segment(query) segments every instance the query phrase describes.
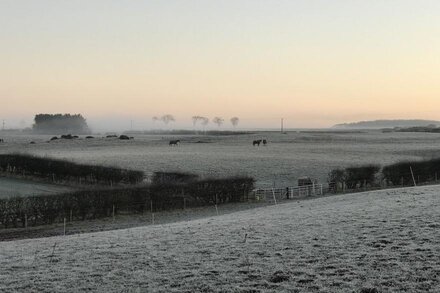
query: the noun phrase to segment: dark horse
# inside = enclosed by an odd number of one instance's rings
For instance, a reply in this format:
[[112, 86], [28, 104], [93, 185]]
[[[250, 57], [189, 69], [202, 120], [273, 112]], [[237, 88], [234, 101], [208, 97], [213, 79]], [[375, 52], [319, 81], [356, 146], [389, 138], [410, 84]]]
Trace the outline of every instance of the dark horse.
[[267, 144], [267, 140], [266, 139], [262, 139], [264, 140], [262, 141], [264, 146], [268, 145]]
[[178, 146], [179, 143], [180, 145], [180, 140], [171, 140], [169, 143], [170, 146]]
[[253, 146], [258, 145], [259, 147], [261, 142], [262, 142], [261, 138], [260, 140], [254, 140], [253, 142]]

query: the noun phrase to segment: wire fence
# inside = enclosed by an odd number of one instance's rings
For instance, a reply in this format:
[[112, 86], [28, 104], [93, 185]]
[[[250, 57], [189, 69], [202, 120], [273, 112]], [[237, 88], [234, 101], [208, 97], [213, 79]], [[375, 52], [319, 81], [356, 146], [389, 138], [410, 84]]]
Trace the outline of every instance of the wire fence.
[[[39, 203], [37, 207], [23, 206], [20, 198], [10, 201], [0, 201], [0, 227], [5, 229], [14, 228], [21, 228], [28, 229], [33, 226], [63, 223], [65, 227], [76, 221], [93, 220], [101, 218], [109, 218], [116, 222], [118, 215], [132, 215], [141, 216], [148, 223], [155, 224], [161, 215], [173, 211], [185, 211], [197, 208], [205, 208], [213, 212], [208, 215], [219, 215], [222, 204], [217, 198], [209, 203], [199, 201], [187, 196], [179, 194], [169, 197], [165, 200], [155, 200], [150, 197], [143, 201], [122, 202], [113, 204], [106, 202], [102, 208], [98, 202], [93, 208], [83, 209], [77, 205], [70, 209], [59, 205], [54, 205], [49, 201]], [[240, 201], [233, 204], [247, 203], [268, 204], [276, 204], [280, 201], [335, 194], [359, 192], [392, 188], [436, 184], [440, 183], [440, 177], [438, 173], [418, 174], [411, 170], [401, 174], [400, 179], [393, 179], [378, 177], [373, 182], [369, 179], [361, 179], [300, 186], [293, 186], [277, 188], [260, 188], [241, 195]]]

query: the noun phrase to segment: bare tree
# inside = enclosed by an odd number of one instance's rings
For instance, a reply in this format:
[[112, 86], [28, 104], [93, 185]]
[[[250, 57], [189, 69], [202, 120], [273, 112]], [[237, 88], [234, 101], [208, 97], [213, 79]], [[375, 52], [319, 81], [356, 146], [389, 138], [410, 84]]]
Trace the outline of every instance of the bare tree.
[[164, 115], [159, 119], [167, 125], [171, 122], [174, 122], [175, 120], [174, 116], [169, 114], [165, 114], [167, 115]]
[[223, 118], [219, 117], [214, 117], [212, 121], [214, 121], [212, 122], [218, 125], [219, 128], [222, 124], [223, 124], [224, 120]]
[[199, 116], [192, 116], [192, 119], [191, 117], [193, 124], [194, 128], [195, 127], [198, 121], [203, 121], [203, 118], [205, 117]]
[[201, 117], [200, 120], [201, 120], [201, 124], [205, 127], [209, 124], [209, 119], [205, 117]]
[[239, 118], [237, 117], [232, 117], [230, 120], [230, 121], [234, 128], [236, 128], [236, 126], [237, 126], [239, 122]]

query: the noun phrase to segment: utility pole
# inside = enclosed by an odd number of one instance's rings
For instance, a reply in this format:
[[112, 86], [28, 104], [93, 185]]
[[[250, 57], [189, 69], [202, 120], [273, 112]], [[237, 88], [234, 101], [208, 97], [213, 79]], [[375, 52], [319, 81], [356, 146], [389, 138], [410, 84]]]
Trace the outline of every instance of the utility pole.
[[285, 119], [281, 118], [281, 133], [285, 132], [284, 131], [284, 120]]

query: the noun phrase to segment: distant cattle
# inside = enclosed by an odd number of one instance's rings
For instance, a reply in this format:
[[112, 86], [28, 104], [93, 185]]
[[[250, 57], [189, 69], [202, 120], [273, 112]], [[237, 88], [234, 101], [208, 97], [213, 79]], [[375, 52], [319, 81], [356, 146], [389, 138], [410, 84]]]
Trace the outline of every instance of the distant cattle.
[[4, 139], [0, 139], [0, 143], [4, 143]]
[[35, 142], [33, 141], [31, 141], [30, 144], [35, 144]]
[[260, 145], [262, 141], [261, 139], [259, 140], [254, 140], [253, 142], [253, 146], [257, 146], [255, 145], [259, 146], [260, 146]]
[[86, 136], [86, 139], [93, 139], [95, 137], [91, 136]]
[[55, 136], [51, 138], [50, 141], [57, 140], [59, 138]]
[[267, 140], [265, 139], [264, 138], [262, 142], [264, 143], [262, 144], [266, 146], [267, 144]]
[[119, 136], [115, 135], [107, 135], [106, 138], [116, 138]]
[[178, 146], [180, 144], [180, 140], [171, 140], [169, 143], [170, 146]]
[[120, 135], [119, 138], [121, 140], [129, 140], [130, 138], [128, 136], [124, 135]]

